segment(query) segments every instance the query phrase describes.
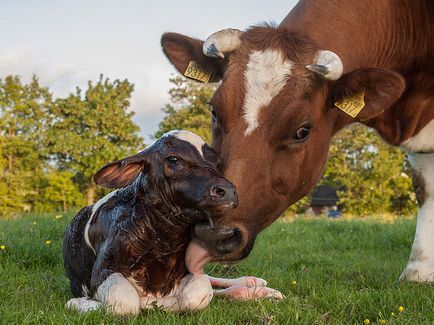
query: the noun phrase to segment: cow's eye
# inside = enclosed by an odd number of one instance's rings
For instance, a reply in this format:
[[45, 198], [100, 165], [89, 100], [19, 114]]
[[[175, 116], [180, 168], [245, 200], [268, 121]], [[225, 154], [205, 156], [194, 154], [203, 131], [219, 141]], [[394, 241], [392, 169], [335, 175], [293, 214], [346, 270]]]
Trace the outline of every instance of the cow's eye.
[[298, 142], [305, 141], [308, 137], [310, 132], [311, 126], [312, 125], [307, 125], [300, 127], [296, 132], [296, 133], [294, 137], [294, 141]]
[[170, 164], [174, 165], [178, 163], [179, 160], [178, 157], [171, 155], [172, 156], [168, 156], [166, 159], [166, 161]]

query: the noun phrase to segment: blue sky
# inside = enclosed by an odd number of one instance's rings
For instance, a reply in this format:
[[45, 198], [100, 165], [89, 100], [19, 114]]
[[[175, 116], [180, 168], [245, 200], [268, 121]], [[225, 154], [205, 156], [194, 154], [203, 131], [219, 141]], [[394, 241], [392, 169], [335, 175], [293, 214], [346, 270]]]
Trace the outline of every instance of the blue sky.
[[295, 4], [297, 0], [249, 1], [210, 1], [188, 0], [181, 1], [167, 0], [154, 1], [124, 0], [0, 0], [0, 78], [10, 74], [19, 74], [26, 82], [33, 73], [38, 76], [42, 85], [50, 87], [56, 96], [64, 96], [75, 89], [75, 86], [85, 87], [88, 80], [97, 80], [101, 72], [110, 79], [127, 78], [136, 85], [132, 100], [132, 109], [136, 114], [134, 120], [140, 126], [142, 134], [149, 143], [149, 135], [155, 132], [162, 117], [161, 108], [168, 102], [169, 78], [175, 71], [164, 56], [160, 47], [160, 37], [163, 32], [173, 31], [204, 39], [212, 32], [228, 27], [244, 29], [251, 25], [265, 21], [280, 22]]

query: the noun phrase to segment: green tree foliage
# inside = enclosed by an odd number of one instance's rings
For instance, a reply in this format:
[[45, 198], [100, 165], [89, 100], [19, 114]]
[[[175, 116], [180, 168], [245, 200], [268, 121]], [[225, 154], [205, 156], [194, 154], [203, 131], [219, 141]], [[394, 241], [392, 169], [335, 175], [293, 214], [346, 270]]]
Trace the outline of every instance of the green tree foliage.
[[128, 80], [116, 80], [112, 82], [100, 76], [99, 81], [95, 84], [89, 82], [86, 90], [83, 95], [81, 90], [77, 88], [76, 92], [63, 99], [57, 99], [53, 108], [55, 121], [50, 130], [48, 138], [50, 152], [61, 170], [72, 171], [76, 176], [76, 180], [86, 193], [86, 203], [90, 204], [94, 203], [96, 187], [92, 180], [93, 173], [108, 162], [116, 160], [136, 152], [144, 148], [143, 141], [138, 135], [139, 128], [131, 119], [134, 113], [128, 110], [133, 86]]
[[134, 87], [126, 80], [117, 80], [111, 81], [102, 77], [94, 84], [90, 82], [84, 93], [78, 88], [74, 94], [70, 94], [67, 98], [53, 100], [49, 89], [40, 86], [35, 76], [28, 84], [23, 84], [18, 76], [8, 76], [4, 80], [0, 79], [0, 216], [10, 216], [28, 211], [42, 211], [65, 210], [81, 206], [86, 202], [92, 204], [96, 188], [91, 178], [95, 171], [107, 163], [143, 149], [144, 145], [138, 134], [139, 127], [131, 121], [133, 113], [129, 111], [130, 97]]
[[189, 81], [186, 79], [178, 76], [170, 79], [170, 81], [173, 85], [169, 92], [171, 103], [166, 105], [163, 109], [165, 115], [162, 121], [159, 125], [159, 129], [153, 137], [158, 138], [166, 132], [175, 129], [183, 129], [191, 131], [199, 135], [208, 143], [211, 139], [211, 115], [208, 103], [212, 96], [216, 87], [212, 84], [202, 84]]
[[79, 189], [79, 185], [73, 181], [74, 175], [71, 171], [58, 171], [54, 170], [47, 174], [42, 183], [42, 200], [36, 203], [35, 208], [36, 210], [49, 212], [54, 210], [57, 211], [69, 211], [71, 208], [83, 206], [85, 202], [84, 198]]
[[40, 181], [43, 176], [43, 160], [46, 154], [42, 143], [51, 122], [50, 110], [51, 106], [51, 95], [48, 89], [40, 86], [37, 79], [33, 77], [29, 84], [23, 85], [17, 76], [9, 76], [0, 81], [0, 150], [1, 154], [0, 161], [0, 214], [9, 211], [23, 211], [30, 210], [33, 201], [40, 196], [39, 185]]
[[[390, 212], [408, 214], [415, 212], [415, 199], [412, 191], [411, 180], [408, 163], [405, 159], [405, 154], [400, 150], [384, 143], [375, 132], [361, 125], [354, 124], [338, 133], [333, 140], [330, 150], [330, 155], [324, 176], [321, 181], [338, 189], [339, 205], [347, 214], [363, 215]], [[165, 115], [155, 136], [157, 138], [171, 129], [185, 129], [190, 130], [200, 135], [209, 142], [211, 137], [210, 126], [210, 112], [207, 104], [215, 90], [214, 86], [192, 82], [180, 77], [170, 79], [173, 86], [170, 92], [171, 103], [162, 109]], [[288, 213], [299, 213], [305, 211], [309, 204], [309, 199], [306, 197], [288, 209]]]
[[414, 196], [412, 191], [410, 166], [405, 158], [405, 153], [399, 149], [390, 146], [383, 142], [375, 132], [360, 124], [353, 124], [336, 135], [332, 143], [326, 170], [322, 182], [338, 188], [339, 203], [345, 212], [358, 215], [392, 212], [403, 214], [409, 214], [414, 212], [416, 208]]

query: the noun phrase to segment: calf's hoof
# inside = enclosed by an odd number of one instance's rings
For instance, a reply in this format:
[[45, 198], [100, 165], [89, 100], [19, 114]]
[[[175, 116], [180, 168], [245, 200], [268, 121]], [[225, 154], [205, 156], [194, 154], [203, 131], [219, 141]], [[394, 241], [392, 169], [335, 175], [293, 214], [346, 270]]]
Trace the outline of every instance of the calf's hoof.
[[100, 302], [86, 298], [82, 297], [84, 298], [75, 298], [71, 299], [66, 303], [65, 307], [68, 309], [72, 310], [76, 310], [83, 313], [96, 310], [100, 308], [101, 308], [102, 304]]

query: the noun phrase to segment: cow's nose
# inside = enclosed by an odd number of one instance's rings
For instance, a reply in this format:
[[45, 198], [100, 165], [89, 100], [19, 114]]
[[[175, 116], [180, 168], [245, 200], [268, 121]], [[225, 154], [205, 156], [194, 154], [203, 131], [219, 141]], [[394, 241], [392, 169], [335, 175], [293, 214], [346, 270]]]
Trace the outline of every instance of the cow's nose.
[[233, 207], [235, 207], [236, 206], [238, 202], [235, 187], [231, 184], [216, 184], [210, 187], [210, 196], [213, 201], [225, 203], [232, 203]]
[[229, 254], [235, 251], [239, 248], [242, 243], [242, 236], [241, 232], [238, 228], [228, 227], [221, 225], [200, 224], [196, 224], [193, 230], [193, 235], [210, 251], [218, 255], [222, 255]]

